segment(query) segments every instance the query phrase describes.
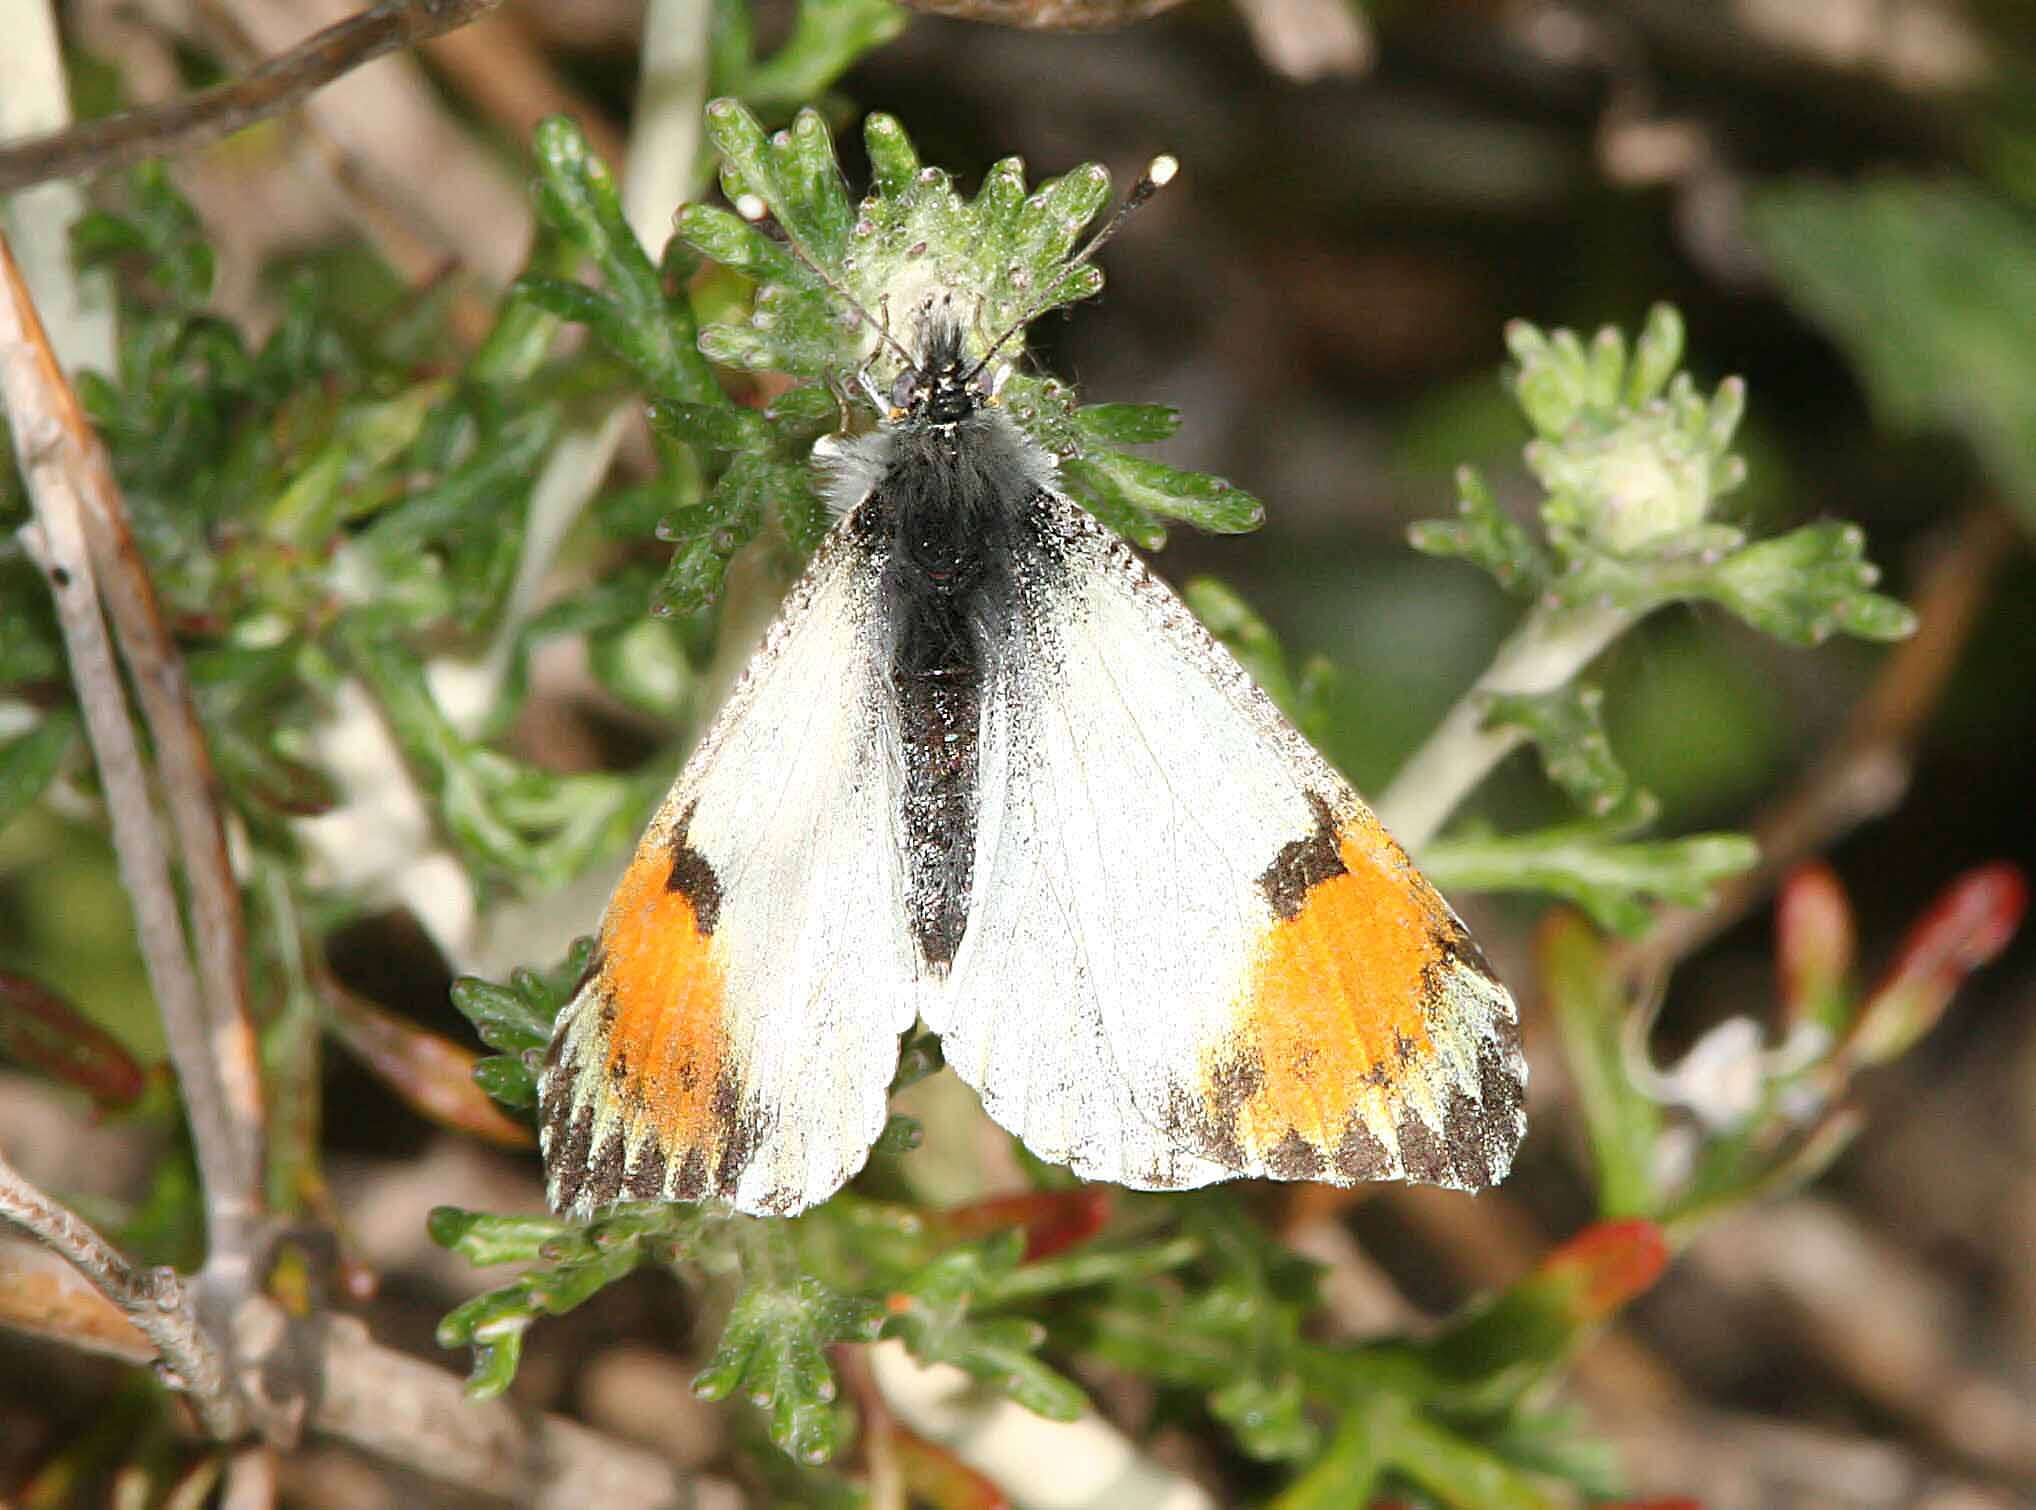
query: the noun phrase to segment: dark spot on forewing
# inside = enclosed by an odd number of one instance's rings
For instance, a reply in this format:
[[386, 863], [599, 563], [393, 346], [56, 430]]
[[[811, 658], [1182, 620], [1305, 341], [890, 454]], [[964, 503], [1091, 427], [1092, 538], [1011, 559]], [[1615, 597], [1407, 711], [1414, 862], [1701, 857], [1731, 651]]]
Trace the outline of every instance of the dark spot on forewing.
[[1262, 1089], [1265, 1077], [1262, 1063], [1256, 1056], [1247, 1054], [1238, 1057], [1219, 1067], [1211, 1077], [1211, 1086], [1217, 1111], [1226, 1123], [1233, 1123], [1241, 1107]]
[[1334, 813], [1326, 800], [1311, 791], [1306, 797], [1316, 817], [1316, 826], [1308, 836], [1287, 843], [1257, 881], [1277, 917], [1287, 921], [1299, 915], [1312, 888], [1322, 882], [1347, 872], [1341, 856]]
[[1407, 1179], [1462, 1189], [1480, 1189], [1494, 1182], [1497, 1138], [1490, 1111], [1461, 1090], [1452, 1088], [1443, 1099], [1441, 1131], [1432, 1130], [1410, 1107], [1403, 1110], [1396, 1130]]
[[712, 934], [717, 924], [722, 898], [721, 884], [715, 871], [703, 853], [691, 845], [689, 835], [697, 804], [687, 807], [676, 825], [671, 846], [672, 862], [665, 889], [685, 895], [692, 909], [696, 931], [702, 938]]
[[[555, 1163], [562, 1155], [572, 1111], [574, 1083], [576, 1079], [574, 1063], [568, 1062], [562, 1065], [555, 1065], [540, 1086], [540, 1127], [542, 1143], [548, 1161]], [[563, 1040], [555, 1040], [553, 1046], [555, 1053]]]

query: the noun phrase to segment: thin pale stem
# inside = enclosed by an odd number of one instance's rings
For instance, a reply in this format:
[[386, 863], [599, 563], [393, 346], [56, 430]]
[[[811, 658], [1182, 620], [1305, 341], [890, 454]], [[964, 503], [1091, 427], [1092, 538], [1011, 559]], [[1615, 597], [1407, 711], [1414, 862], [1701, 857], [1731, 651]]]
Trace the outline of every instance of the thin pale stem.
[[[208, 1232], [215, 1250], [239, 1251], [259, 1210], [257, 1183], [260, 1097], [254, 1039], [246, 1014], [239, 906], [216, 803], [216, 786], [179, 660], [163, 626], [104, 454], [56, 363], [4, 236], [0, 236], [0, 381], [37, 520], [23, 537], [50, 584], [92, 746], [101, 770], [122, 876], [134, 905], [144, 955], [190, 1119], [207, 1200]], [[102, 572], [105, 606], [111, 608], [161, 758], [171, 810], [183, 851], [208, 980], [200, 988], [137, 740], [102, 612]]]
[[0, 1156], [0, 1218], [17, 1225], [74, 1266], [102, 1294], [115, 1305], [154, 1346], [174, 1385], [189, 1394], [209, 1430], [223, 1439], [237, 1435], [243, 1420], [235, 1397], [228, 1388], [224, 1361], [199, 1326], [192, 1303], [176, 1270], [166, 1267], [141, 1268], [132, 1264], [88, 1223], [37, 1189]]
[[1417, 852], [1434, 837], [1461, 802], [1525, 736], [1516, 728], [1486, 728], [1487, 700], [1494, 694], [1546, 693], [1564, 687], [1637, 619], [1629, 610], [1600, 606], [1563, 607], [1541, 604], [1532, 609], [1472, 688], [1453, 707], [1422, 747], [1409, 759], [1375, 805], [1381, 820], [1406, 848]]

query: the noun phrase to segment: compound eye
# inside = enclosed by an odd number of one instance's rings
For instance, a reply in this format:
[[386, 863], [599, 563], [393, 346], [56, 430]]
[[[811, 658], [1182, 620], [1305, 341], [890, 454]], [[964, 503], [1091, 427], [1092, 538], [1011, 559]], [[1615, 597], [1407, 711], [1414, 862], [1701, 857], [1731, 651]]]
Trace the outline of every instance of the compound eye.
[[899, 374], [892, 385], [890, 396], [892, 407], [899, 410], [909, 409], [920, 388], [921, 381], [920, 374], [914, 369], [909, 368]]

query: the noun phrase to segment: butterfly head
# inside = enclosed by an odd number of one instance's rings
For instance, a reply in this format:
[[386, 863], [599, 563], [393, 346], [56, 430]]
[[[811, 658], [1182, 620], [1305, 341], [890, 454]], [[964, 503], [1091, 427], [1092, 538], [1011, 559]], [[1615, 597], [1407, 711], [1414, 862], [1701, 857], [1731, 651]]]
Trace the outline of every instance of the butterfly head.
[[917, 355], [891, 382], [887, 418], [892, 422], [951, 428], [993, 402], [1009, 367], [992, 368], [966, 354], [962, 324], [953, 317], [947, 300], [937, 307], [930, 305], [923, 314]]

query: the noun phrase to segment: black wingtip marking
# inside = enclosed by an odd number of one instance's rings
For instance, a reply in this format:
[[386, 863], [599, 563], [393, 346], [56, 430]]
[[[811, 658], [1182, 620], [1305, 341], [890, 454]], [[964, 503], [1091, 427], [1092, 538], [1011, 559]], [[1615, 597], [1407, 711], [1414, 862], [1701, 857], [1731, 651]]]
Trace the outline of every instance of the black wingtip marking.
[[1348, 872], [1342, 858], [1333, 808], [1321, 795], [1309, 791], [1307, 799], [1316, 816], [1316, 826], [1308, 836], [1287, 843], [1257, 881], [1277, 917], [1287, 921], [1299, 915], [1309, 893], [1317, 884]]
[[591, 1105], [585, 1105], [571, 1119], [562, 1143], [553, 1150], [550, 1163], [557, 1176], [557, 1187], [554, 1203], [556, 1210], [567, 1211], [575, 1207], [588, 1181], [594, 1110]]
[[1327, 1166], [1320, 1151], [1306, 1140], [1297, 1129], [1290, 1128], [1281, 1141], [1265, 1153], [1265, 1165], [1269, 1173], [1278, 1178], [1290, 1180], [1318, 1180]]
[[654, 1134], [645, 1139], [628, 1169], [623, 1181], [623, 1192], [626, 1197], [637, 1200], [656, 1200], [662, 1198], [668, 1166], [665, 1153]]
[[685, 810], [675, 827], [671, 846], [672, 862], [665, 889], [683, 894], [691, 905], [696, 930], [701, 937], [712, 935], [717, 925], [722, 899], [722, 888], [718, 876], [705, 855], [690, 843], [690, 828], [696, 809], [696, 803]]
[[625, 1140], [618, 1129], [610, 1132], [593, 1154], [580, 1195], [595, 1209], [610, 1205], [623, 1197], [626, 1157]]
[[1388, 1178], [1394, 1173], [1394, 1161], [1383, 1143], [1364, 1122], [1360, 1116], [1353, 1114], [1349, 1120], [1335, 1151], [1333, 1163], [1337, 1172], [1345, 1182], [1354, 1184]]

